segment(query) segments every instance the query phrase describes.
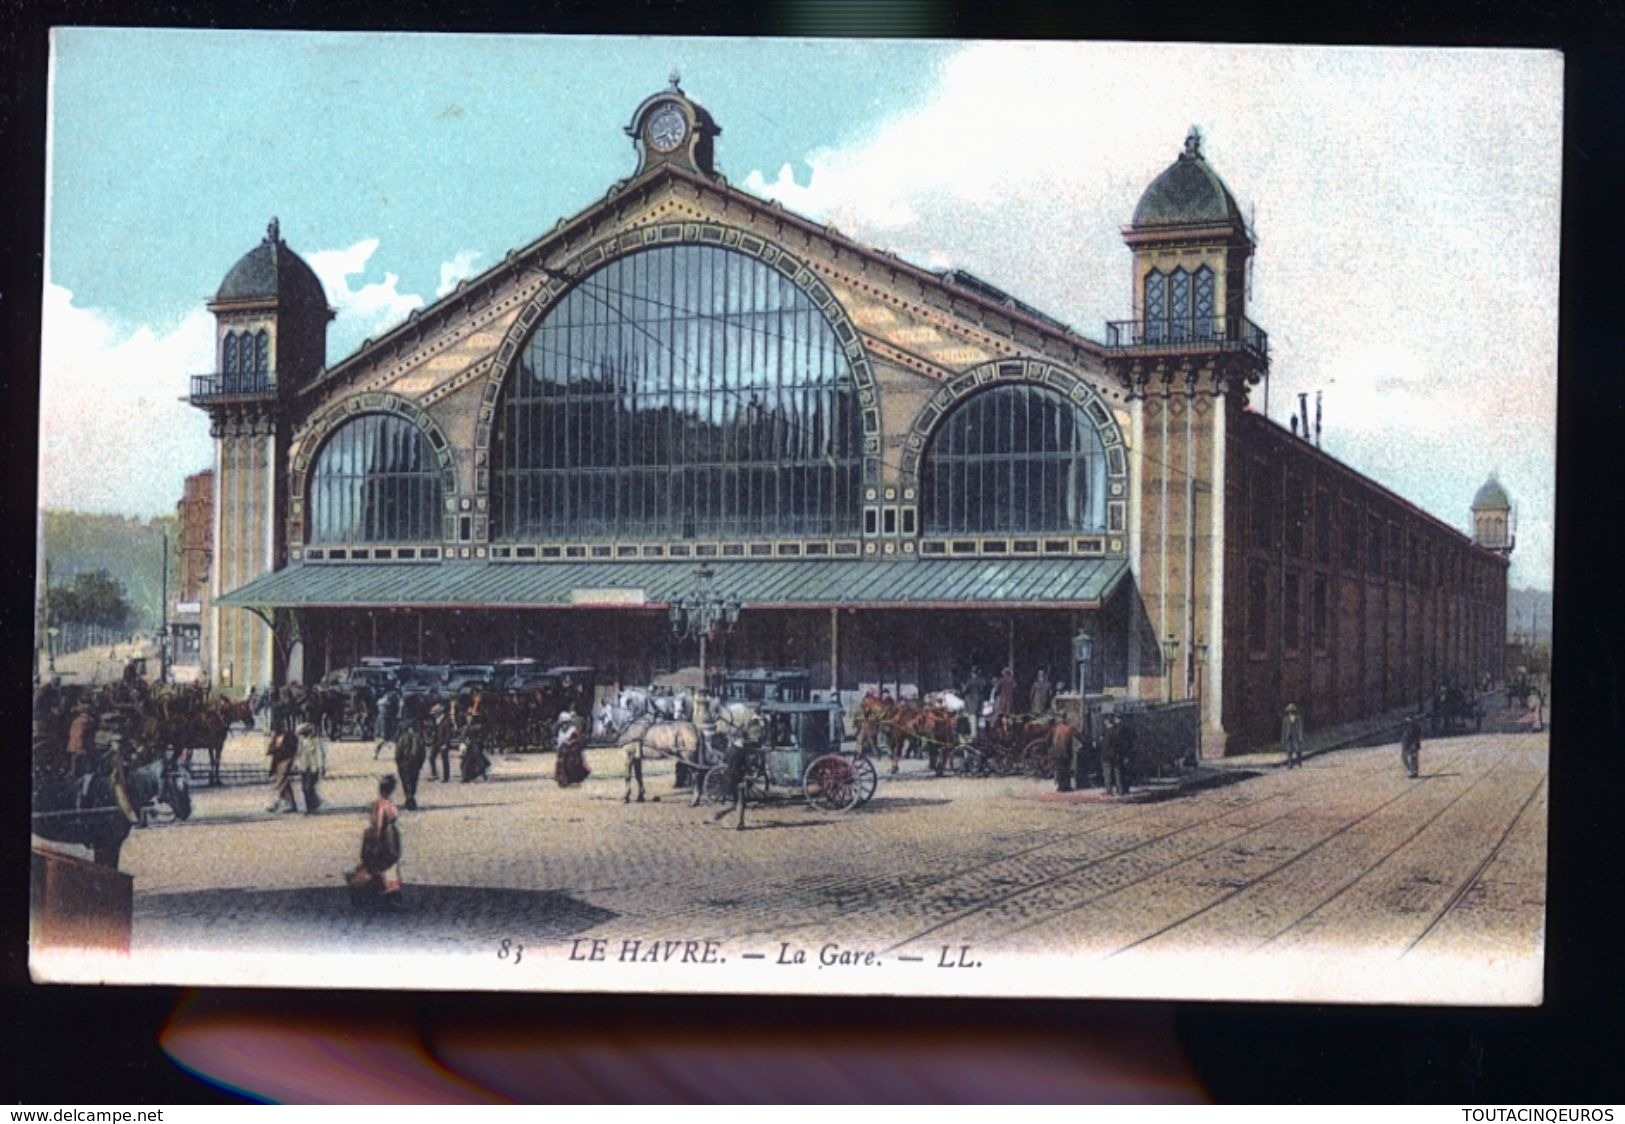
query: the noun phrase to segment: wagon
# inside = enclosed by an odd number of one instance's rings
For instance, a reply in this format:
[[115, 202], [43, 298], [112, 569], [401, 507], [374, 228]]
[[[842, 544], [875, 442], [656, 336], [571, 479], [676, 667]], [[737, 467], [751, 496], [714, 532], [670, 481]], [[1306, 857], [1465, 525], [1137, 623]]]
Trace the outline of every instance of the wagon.
[[[790, 702], [766, 701], [758, 712], [764, 727], [764, 743], [751, 752], [751, 767], [745, 780], [747, 801], [762, 801], [778, 793], [799, 791], [811, 805], [833, 811], [845, 811], [866, 803], [875, 793], [879, 775], [868, 757], [841, 752], [840, 712], [827, 702]], [[703, 801], [727, 800], [727, 766], [718, 764], [707, 771], [702, 782]]]

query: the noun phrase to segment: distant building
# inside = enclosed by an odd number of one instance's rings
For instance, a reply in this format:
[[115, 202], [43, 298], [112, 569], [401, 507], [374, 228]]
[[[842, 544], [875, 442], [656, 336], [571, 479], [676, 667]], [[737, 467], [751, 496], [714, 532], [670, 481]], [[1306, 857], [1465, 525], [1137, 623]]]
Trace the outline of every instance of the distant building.
[[691, 641], [674, 640], [668, 616], [708, 566], [715, 595], [740, 610], [738, 626], [709, 650], [727, 664], [806, 667], [816, 683], [848, 694], [871, 682], [947, 687], [1011, 666], [1025, 688], [1038, 669], [1083, 690], [1146, 700], [1199, 698], [1209, 753], [1273, 741], [1282, 705], [1296, 701], [1311, 728], [1413, 705], [1438, 682], [1501, 674], [1509, 539], [1485, 510], [1474, 540], [1354, 471], [1250, 407], [1270, 360], [1267, 334], [1247, 317], [1246, 271], [1256, 241], [1193, 131], [1174, 163], [1145, 190], [1123, 235], [1132, 255], [1131, 314], [1094, 340], [965, 271], [930, 272], [737, 189], [714, 170], [715, 121], [674, 83], [636, 108], [629, 126], [638, 166], [602, 199], [337, 364], [325, 365], [327, 306], [316, 278], [276, 227], [228, 273], [215, 298], [219, 370], [192, 378], [191, 401], [209, 412], [217, 452], [210, 658], [217, 682], [238, 689], [382, 655], [437, 662], [516, 655], [599, 667], [605, 678], [638, 683], [695, 659]]
[[169, 608], [170, 629], [173, 643], [172, 658], [176, 665], [208, 671], [205, 659], [210, 622], [210, 571], [213, 554], [214, 530], [214, 471], [206, 470], [187, 477], [177, 509], [178, 536], [177, 583]]

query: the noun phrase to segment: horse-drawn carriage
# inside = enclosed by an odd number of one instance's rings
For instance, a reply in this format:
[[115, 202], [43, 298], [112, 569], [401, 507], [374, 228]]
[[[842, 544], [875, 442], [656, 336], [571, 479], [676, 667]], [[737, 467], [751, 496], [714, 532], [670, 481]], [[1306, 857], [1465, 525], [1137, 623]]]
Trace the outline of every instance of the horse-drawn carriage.
[[[800, 792], [812, 806], [843, 812], [867, 802], [876, 790], [879, 775], [869, 757], [841, 751], [842, 734], [839, 711], [826, 702], [764, 701], [758, 710], [761, 743], [748, 752], [750, 766], [744, 778], [747, 802], [761, 801], [783, 792]], [[725, 763], [710, 764], [695, 792], [695, 803], [728, 799], [728, 771]]]
[[1053, 777], [1053, 765], [1050, 749], [1051, 733], [1058, 716], [1046, 714], [1033, 716], [1011, 715], [1001, 716], [988, 723], [968, 742], [957, 746], [951, 752], [948, 763], [956, 774], [968, 776], [1004, 776], [1027, 775], [1043, 778]]
[[567, 711], [583, 718], [592, 714], [596, 669], [585, 666], [563, 666], [542, 670], [527, 670], [509, 677], [505, 689], [489, 688], [470, 692], [465, 704], [469, 723], [479, 723], [487, 749], [509, 752], [553, 749], [558, 716]]
[[1454, 685], [1446, 685], [1439, 688], [1434, 694], [1428, 715], [1431, 735], [1451, 734], [1464, 732], [1470, 725], [1475, 732], [1482, 731], [1483, 708], [1477, 696], [1464, 688]]

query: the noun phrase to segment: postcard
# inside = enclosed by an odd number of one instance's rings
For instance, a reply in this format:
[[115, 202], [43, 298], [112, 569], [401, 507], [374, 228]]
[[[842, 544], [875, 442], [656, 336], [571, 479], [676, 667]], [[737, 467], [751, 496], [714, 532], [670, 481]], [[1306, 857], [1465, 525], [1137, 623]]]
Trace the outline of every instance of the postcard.
[[1543, 998], [1563, 60], [1555, 52], [1144, 44], [471, 36], [73, 29], [52, 36], [33, 740], [32, 974], [43, 982], [716, 993], [1181, 998], [1516, 1005]]

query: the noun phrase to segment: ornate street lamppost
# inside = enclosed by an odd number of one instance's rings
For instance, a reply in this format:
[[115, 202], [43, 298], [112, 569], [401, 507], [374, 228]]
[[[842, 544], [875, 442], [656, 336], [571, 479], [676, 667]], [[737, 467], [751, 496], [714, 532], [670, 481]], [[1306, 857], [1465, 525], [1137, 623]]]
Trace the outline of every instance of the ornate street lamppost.
[[702, 692], [708, 689], [706, 653], [708, 640], [720, 632], [726, 635], [737, 624], [742, 608], [741, 602], [736, 599], [724, 599], [716, 594], [712, 586], [713, 570], [702, 565], [694, 571], [691, 593], [669, 604], [669, 618], [674, 636], [680, 641], [697, 637], [699, 644], [699, 661], [702, 680]]

